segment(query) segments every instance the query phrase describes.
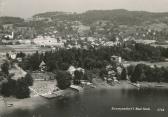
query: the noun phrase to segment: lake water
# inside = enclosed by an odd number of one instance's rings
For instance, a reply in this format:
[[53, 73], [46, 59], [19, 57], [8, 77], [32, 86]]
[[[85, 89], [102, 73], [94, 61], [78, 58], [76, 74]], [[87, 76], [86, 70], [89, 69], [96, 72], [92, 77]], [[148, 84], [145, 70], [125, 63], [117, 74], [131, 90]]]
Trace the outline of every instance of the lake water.
[[168, 90], [160, 89], [144, 89], [140, 90], [136, 89], [129, 89], [131, 90], [126, 89], [110, 90], [105, 89], [103, 90], [91, 90], [84, 92], [86, 93], [80, 94], [75, 96], [62, 99], [55, 99], [51, 100], [45, 105], [36, 108], [32, 110], [27, 109], [23, 110], [19, 109], [14, 111], [10, 113], [7, 113], [1, 117], [122, 117], [126, 116], [131, 117], [145, 117], [143, 116], [152, 117], [164, 116], [167, 117], [168, 115]]

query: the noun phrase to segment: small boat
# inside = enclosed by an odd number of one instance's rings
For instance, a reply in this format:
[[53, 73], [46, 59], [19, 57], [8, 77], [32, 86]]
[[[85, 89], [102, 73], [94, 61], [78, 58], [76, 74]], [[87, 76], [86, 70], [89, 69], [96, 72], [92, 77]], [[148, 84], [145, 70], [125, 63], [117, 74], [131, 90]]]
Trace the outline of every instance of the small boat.
[[8, 107], [13, 107], [13, 104], [7, 104]]

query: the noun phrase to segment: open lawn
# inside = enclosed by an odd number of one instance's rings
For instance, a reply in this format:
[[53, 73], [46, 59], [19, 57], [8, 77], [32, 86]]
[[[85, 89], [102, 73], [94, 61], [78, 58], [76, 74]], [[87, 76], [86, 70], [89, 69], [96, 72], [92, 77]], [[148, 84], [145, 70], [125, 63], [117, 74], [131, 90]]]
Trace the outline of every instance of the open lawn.
[[15, 51], [14, 50], [12, 47], [5, 45], [0, 45], [0, 53], [6, 53], [11, 51]]
[[14, 50], [16, 50], [14, 51], [18, 53], [21, 52], [28, 54], [31, 54], [36, 52], [37, 51], [41, 53], [42, 52], [51, 51], [51, 48], [47, 47], [41, 47], [36, 45], [30, 44], [24, 44], [20, 45], [7, 45], [7, 47], [12, 48]]

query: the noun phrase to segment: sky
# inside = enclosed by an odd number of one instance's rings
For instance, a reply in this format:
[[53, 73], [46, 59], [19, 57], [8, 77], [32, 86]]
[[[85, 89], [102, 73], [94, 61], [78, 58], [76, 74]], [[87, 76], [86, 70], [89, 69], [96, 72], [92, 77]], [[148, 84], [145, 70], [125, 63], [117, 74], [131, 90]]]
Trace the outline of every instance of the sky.
[[50, 11], [58, 11], [77, 12], [84, 12], [88, 10], [106, 10], [119, 9], [123, 9], [141, 11], [160, 12], [168, 12], [168, 0], [0, 0], [0, 16], [15, 16], [19, 17], [28, 18], [37, 13], [40, 13]]

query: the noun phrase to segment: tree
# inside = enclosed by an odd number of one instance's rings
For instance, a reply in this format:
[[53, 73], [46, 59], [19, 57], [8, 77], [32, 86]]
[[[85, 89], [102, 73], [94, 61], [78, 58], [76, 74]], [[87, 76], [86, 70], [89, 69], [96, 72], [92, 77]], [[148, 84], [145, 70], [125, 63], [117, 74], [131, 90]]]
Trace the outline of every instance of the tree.
[[100, 78], [104, 80], [105, 80], [104, 77], [107, 77], [108, 73], [106, 69], [104, 68], [102, 68], [99, 73]]
[[83, 80], [89, 80], [88, 77], [87, 71], [85, 71], [83, 78]]
[[6, 75], [9, 75], [9, 64], [10, 63], [6, 62], [2, 64], [1, 67], [2, 72]]
[[162, 76], [163, 73], [161, 72], [163, 72], [160, 67], [159, 69], [156, 65], [154, 69], [154, 74], [153, 78], [155, 78], [153, 80], [159, 83], [161, 82]]
[[30, 95], [30, 91], [28, 86], [24, 80], [23, 79], [19, 79], [18, 81], [17, 79], [16, 85], [15, 94], [16, 98], [23, 99], [24, 98], [28, 98]]
[[66, 88], [70, 87], [71, 83], [71, 75], [68, 73], [64, 71], [58, 71], [56, 74], [57, 86], [62, 90], [66, 89]]
[[19, 57], [23, 58], [27, 55], [25, 53], [21, 52], [19, 53], [17, 53], [17, 57]]
[[143, 78], [141, 78], [143, 71], [143, 66], [145, 65], [141, 64], [138, 64], [135, 68], [130, 80], [132, 81], [130, 82], [136, 82], [141, 80]]
[[31, 70], [38, 70], [39, 68], [39, 66], [42, 60], [40, 54], [38, 52], [37, 50], [37, 52], [29, 57], [28, 56], [27, 67], [28, 68]]
[[25, 77], [24, 76], [23, 80], [28, 86], [32, 86], [33, 84], [33, 79], [31, 75], [29, 74], [31, 73], [27, 73]]
[[120, 75], [121, 80], [126, 80], [127, 78], [127, 73], [125, 68], [124, 67], [121, 73], [121, 77]]
[[11, 79], [8, 79], [8, 81], [2, 84], [1, 90], [1, 94], [6, 97], [8, 97], [12, 95], [14, 95], [14, 94], [16, 87], [16, 81]]
[[77, 85], [81, 84], [81, 79], [82, 79], [84, 74], [83, 73], [83, 72], [77, 70], [74, 72], [74, 76], [73, 83]]
[[129, 76], [131, 76], [134, 71], [135, 67], [135, 66], [132, 65], [127, 67], [128, 75]]
[[68, 69], [70, 65], [67, 63], [62, 63], [59, 68], [62, 70], [67, 70]]

